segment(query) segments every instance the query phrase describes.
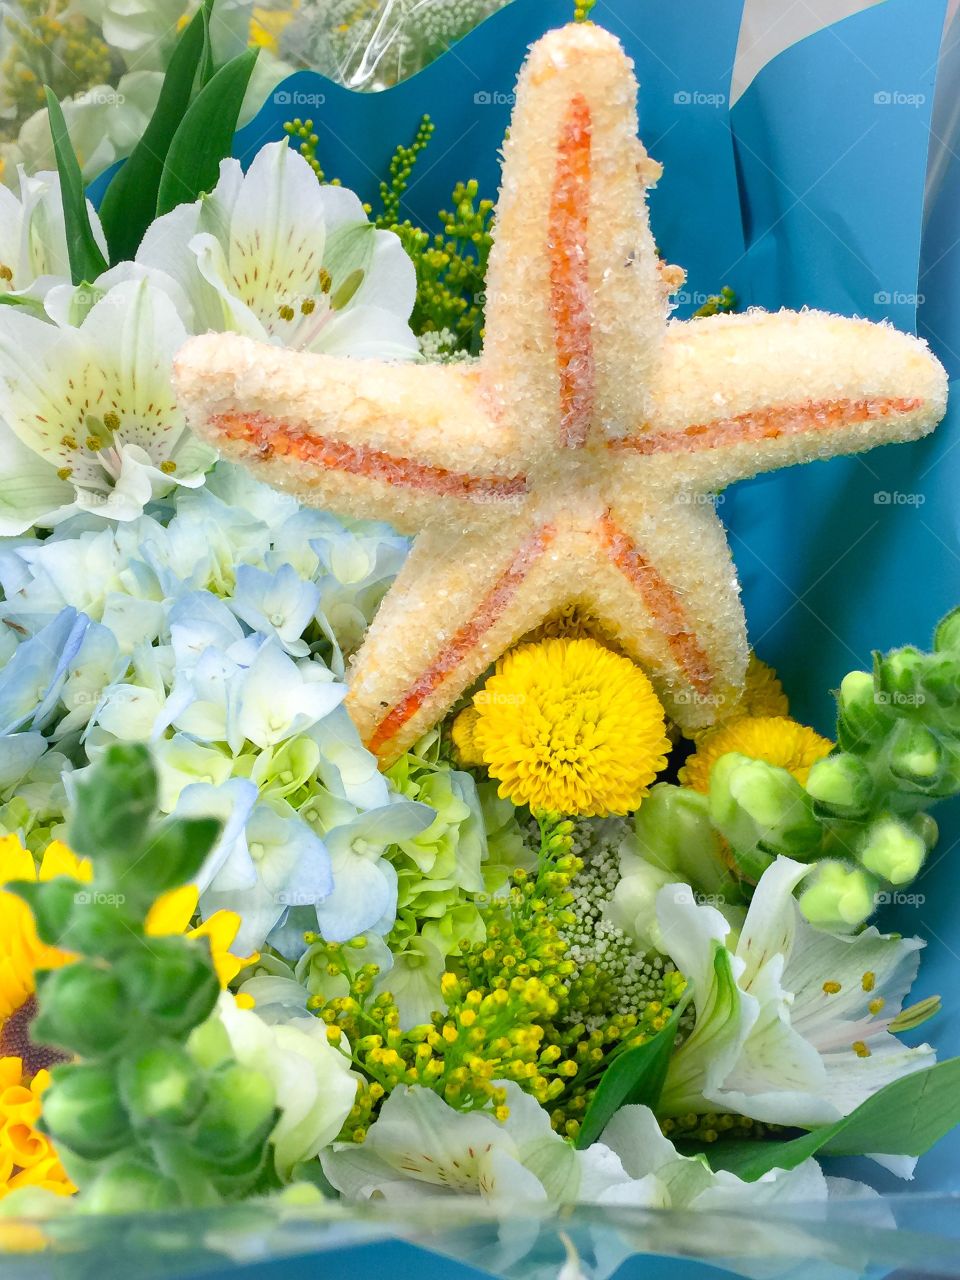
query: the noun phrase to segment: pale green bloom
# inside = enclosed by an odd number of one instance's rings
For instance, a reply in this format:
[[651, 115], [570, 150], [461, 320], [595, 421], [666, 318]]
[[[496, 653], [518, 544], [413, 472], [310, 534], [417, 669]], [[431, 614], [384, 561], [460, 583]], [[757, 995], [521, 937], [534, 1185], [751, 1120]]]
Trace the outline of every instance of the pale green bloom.
[[336, 1137], [354, 1104], [358, 1079], [350, 1069], [349, 1057], [328, 1042], [325, 1024], [310, 1015], [277, 1025], [267, 1025], [254, 1011], [238, 1008], [234, 996], [223, 994], [216, 1015], [226, 1031], [234, 1058], [242, 1064], [264, 1073], [274, 1086], [280, 1115], [271, 1138], [278, 1174], [286, 1180], [299, 1162], [312, 1159]]

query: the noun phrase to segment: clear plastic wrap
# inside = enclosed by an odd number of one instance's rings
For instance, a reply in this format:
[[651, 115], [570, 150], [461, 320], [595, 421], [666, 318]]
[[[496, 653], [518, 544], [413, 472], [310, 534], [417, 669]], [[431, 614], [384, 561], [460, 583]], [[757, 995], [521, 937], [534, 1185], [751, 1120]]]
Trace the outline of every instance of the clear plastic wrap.
[[293, 65], [313, 68], [335, 81], [357, 91], [376, 91], [403, 82], [437, 58], [489, 16], [505, 6], [511, 0], [302, 0], [279, 38], [280, 55]]

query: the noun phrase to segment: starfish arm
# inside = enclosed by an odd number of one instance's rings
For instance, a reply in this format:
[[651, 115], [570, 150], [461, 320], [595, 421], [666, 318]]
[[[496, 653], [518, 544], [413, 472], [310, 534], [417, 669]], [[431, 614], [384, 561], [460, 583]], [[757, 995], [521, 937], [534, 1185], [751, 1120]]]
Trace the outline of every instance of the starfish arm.
[[232, 460], [245, 464], [264, 482], [293, 493], [300, 501], [348, 516], [386, 520], [405, 533], [414, 531], [439, 512], [470, 520], [480, 504], [515, 509], [521, 504], [528, 484], [511, 453], [509, 433], [491, 422], [476, 391], [476, 378], [468, 366], [395, 364], [290, 351], [231, 334], [211, 334], [190, 340], [181, 350], [174, 365], [177, 396], [192, 429]]
[[636, 136], [636, 83], [631, 64], [616, 39], [602, 28], [577, 24], [550, 33], [534, 47], [521, 75], [505, 156], [495, 244], [489, 261], [483, 383], [494, 411], [526, 424], [523, 441], [533, 453], [558, 442], [572, 448], [586, 443], [592, 429], [612, 431], [647, 411], [644, 391], [655, 370], [667, 316], [667, 295], [649, 225], [645, 190], [660, 174]]
[[647, 672], [670, 717], [686, 731], [702, 728], [728, 713], [741, 697], [748, 655], [745, 621], [739, 597], [739, 587], [723, 528], [712, 503], [697, 495], [674, 493], [641, 500], [619, 492], [592, 533], [595, 549], [588, 590], [589, 607], [603, 629]]
[[660, 376], [654, 390], [656, 410], [637, 433], [612, 446], [642, 458], [653, 470], [692, 490], [715, 491], [736, 480], [795, 463], [864, 451], [880, 444], [914, 439], [929, 433], [945, 413], [947, 386], [945, 371], [922, 341], [886, 326], [814, 311], [769, 313], [754, 311], [669, 325]]
[[525, 518], [508, 518], [453, 535], [448, 528], [430, 527], [420, 535], [406, 564], [376, 616], [350, 672], [347, 705], [365, 743], [386, 762], [392, 761], [442, 718], [458, 697], [509, 647], [558, 605], [554, 550], [558, 531], [552, 523], [529, 515]]

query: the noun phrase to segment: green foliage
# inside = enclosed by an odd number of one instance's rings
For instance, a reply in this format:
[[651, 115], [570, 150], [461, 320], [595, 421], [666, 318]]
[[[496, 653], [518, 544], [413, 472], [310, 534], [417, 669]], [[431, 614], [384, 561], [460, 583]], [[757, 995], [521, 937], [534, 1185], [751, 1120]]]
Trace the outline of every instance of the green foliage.
[[181, 204], [191, 202], [213, 189], [218, 179], [220, 162], [231, 154], [238, 118], [257, 57], [258, 50], [249, 50], [233, 59], [215, 73], [187, 109], [170, 142], [159, 186], [156, 213], [161, 216]]
[[608, 1122], [622, 1106], [634, 1104], [644, 1105], [655, 1110], [662, 1092], [678, 1033], [679, 1021], [692, 992], [682, 997], [665, 1024], [652, 1038], [623, 1052], [614, 1058], [603, 1075], [588, 1107], [575, 1144], [583, 1150], [599, 1139]]
[[719, 294], [708, 296], [706, 301], [698, 310], [693, 313], [695, 317], [705, 317], [720, 314], [730, 313], [736, 310], [738, 299], [731, 287], [724, 285]]
[[[434, 124], [425, 114], [410, 145], [399, 145], [391, 159], [388, 177], [380, 182], [379, 210], [370, 210], [375, 227], [396, 233], [411, 258], [417, 271], [417, 300], [410, 324], [429, 355], [440, 357], [475, 355], [481, 349], [484, 319], [484, 290], [487, 264], [493, 241], [491, 231], [494, 201], [479, 197], [479, 184], [474, 180], [457, 184], [452, 194], [452, 211], [439, 211], [440, 232], [432, 234], [402, 216], [402, 203], [416, 165], [434, 133]], [[318, 139], [311, 120], [296, 119], [285, 124], [285, 130], [322, 182], [328, 180], [317, 154]]]
[[277, 1185], [268, 1143], [277, 1115], [272, 1087], [261, 1073], [241, 1067], [228, 1056], [208, 1065], [191, 1050], [190, 1033], [207, 1022], [218, 1000], [219, 986], [207, 941], [178, 936], [153, 937], [146, 933], [147, 914], [159, 893], [193, 879], [219, 836], [220, 824], [212, 820], [155, 819], [157, 780], [147, 749], [141, 746], [114, 745], [78, 780], [69, 842], [93, 863], [93, 881], [87, 885], [65, 878], [9, 885], [31, 905], [41, 938], [77, 953], [77, 961], [38, 976], [38, 1011], [30, 1034], [74, 1059], [53, 1071], [53, 1083], [44, 1098], [42, 1122], [90, 1210], [108, 1212], [167, 1207], [197, 1207], [248, 1196]]
[[68, 251], [72, 280], [75, 285], [95, 279], [106, 267], [106, 261], [93, 235], [80, 166], [70, 140], [62, 110], [56, 97], [48, 87], [46, 93], [49, 121], [60, 180]]
[[207, 0], [180, 37], [166, 72], [155, 111], [139, 143], [112, 180], [101, 205], [100, 215], [113, 264], [134, 257], [145, 232], [156, 214], [159, 191], [166, 161], [173, 139], [188, 109], [201, 66], [209, 50], [209, 15], [211, 3]]
[[893, 1081], [842, 1119], [787, 1141], [717, 1143], [709, 1148], [710, 1167], [729, 1170], [746, 1181], [755, 1181], [774, 1168], [789, 1170], [815, 1154], [841, 1156], [871, 1153], [895, 1156], [921, 1156], [960, 1122], [960, 1059], [952, 1059]]

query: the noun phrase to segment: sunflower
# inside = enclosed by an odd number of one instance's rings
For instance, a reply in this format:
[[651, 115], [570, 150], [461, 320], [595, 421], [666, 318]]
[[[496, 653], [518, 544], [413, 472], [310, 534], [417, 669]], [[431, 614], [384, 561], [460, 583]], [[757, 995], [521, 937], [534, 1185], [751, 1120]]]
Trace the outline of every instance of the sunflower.
[[28, 1077], [23, 1060], [18, 1057], [0, 1057], [0, 1199], [13, 1190], [27, 1186], [38, 1186], [63, 1195], [71, 1195], [77, 1190], [66, 1173], [48, 1137], [36, 1128], [41, 1112], [41, 1096], [50, 1083], [50, 1072], [44, 1068]]
[[486, 765], [491, 775], [500, 781], [500, 795], [537, 812], [590, 816], [626, 813], [636, 808], [659, 771], [664, 768], [670, 745], [666, 736], [664, 712], [646, 676], [630, 661], [589, 638], [555, 638], [519, 646], [502, 657], [494, 674], [474, 699], [475, 720], [468, 720], [459, 733], [461, 743]]
[[721, 756], [733, 752], [786, 769], [801, 783], [805, 783], [812, 765], [832, 751], [834, 744], [811, 729], [785, 716], [743, 716], [719, 725], [698, 739], [695, 752], [688, 758], [678, 774], [682, 784], [702, 793], [708, 792], [711, 769]]

